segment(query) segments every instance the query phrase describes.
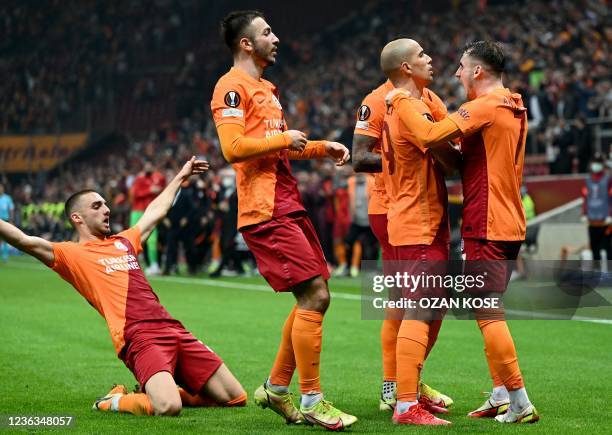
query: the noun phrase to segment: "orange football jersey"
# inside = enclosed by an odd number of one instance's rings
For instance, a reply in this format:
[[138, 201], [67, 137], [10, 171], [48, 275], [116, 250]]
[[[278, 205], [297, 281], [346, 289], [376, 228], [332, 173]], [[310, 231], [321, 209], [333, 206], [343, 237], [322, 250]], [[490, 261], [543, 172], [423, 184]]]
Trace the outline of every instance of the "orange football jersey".
[[[430, 245], [434, 242], [449, 243], [449, 228], [447, 212], [448, 199], [444, 175], [428, 149], [418, 146], [411, 133], [402, 122], [393, 108], [389, 108], [385, 115], [382, 135], [383, 175], [386, 192], [389, 196], [388, 225], [389, 243], [394, 246], [417, 245]], [[428, 119], [433, 120], [432, 112], [427, 104], [422, 100], [410, 100], [414, 108]], [[440, 112], [445, 112], [446, 108], [440, 101], [437, 106]]]
[[160, 303], [141, 269], [137, 258], [142, 249], [140, 241], [140, 230], [135, 226], [116, 235], [100, 240], [84, 243], [64, 242], [52, 244], [55, 259], [51, 268], [74, 287], [105, 319], [116, 351], [119, 354], [125, 345], [127, 330], [144, 322], [149, 326], [163, 322], [177, 323]]
[[498, 241], [517, 241], [525, 239], [526, 229], [526, 220], [520, 192], [524, 162], [525, 145], [528, 128], [526, 110], [523, 105], [521, 96], [504, 88], [500, 88], [466, 103], [448, 117], [456, 123], [463, 135], [461, 146], [463, 157], [462, 175], [463, 189], [463, 213], [462, 234], [463, 238], [474, 238]]
[[[393, 84], [388, 80], [367, 95], [362, 102], [356, 114], [356, 122], [354, 133], [372, 137], [379, 140], [372, 152], [381, 153], [381, 141], [383, 128], [384, 118], [386, 111], [385, 97], [387, 93], [394, 89]], [[374, 173], [374, 182], [369, 194], [368, 214], [386, 214], [389, 207], [389, 198], [386, 191], [382, 173]], [[425, 88], [423, 91], [423, 100], [431, 110], [434, 120], [439, 120], [446, 116], [447, 112], [445, 106], [439, 97], [433, 92]]]
[[[297, 182], [291, 173], [288, 151], [284, 149], [255, 159], [231, 164], [236, 172], [236, 181], [238, 196], [238, 228], [263, 222], [275, 217], [304, 210], [297, 187]], [[238, 68], [232, 67], [229, 72], [222, 76], [217, 83], [214, 90], [211, 105], [214, 120], [217, 127], [227, 123], [237, 124], [244, 127], [244, 137], [262, 138], [283, 133], [286, 129], [286, 123], [276, 87], [266, 79], [257, 80]]]

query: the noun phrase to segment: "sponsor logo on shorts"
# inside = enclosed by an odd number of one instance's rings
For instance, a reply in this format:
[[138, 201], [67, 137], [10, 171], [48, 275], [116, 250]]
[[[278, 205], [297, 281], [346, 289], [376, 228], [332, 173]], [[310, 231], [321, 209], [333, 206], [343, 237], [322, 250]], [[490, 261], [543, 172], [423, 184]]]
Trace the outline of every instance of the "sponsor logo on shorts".
[[241, 98], [239, 94], [235, 91], [230, 91], [224, 96], [224, 101], [226, 105], [233, 108], [238, 107], [241, 101]]

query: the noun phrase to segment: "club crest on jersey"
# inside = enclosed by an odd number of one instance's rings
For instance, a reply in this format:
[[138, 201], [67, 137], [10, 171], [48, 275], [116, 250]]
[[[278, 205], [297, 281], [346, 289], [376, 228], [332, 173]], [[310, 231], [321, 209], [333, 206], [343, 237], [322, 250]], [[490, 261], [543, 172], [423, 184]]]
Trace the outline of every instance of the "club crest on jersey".
[[225, 95], [224, 100], [225, 104], [230, 107], [234, 108], [238, 107], [241, 101], [241, 97], [240, 96], [237, 92], [233, 91], [230, 91]]
[[118, 249], [122, 251], [128, 251], [128, 247], [124, 245], [121, 241], [115, 241], [114, 244], [114, 246]]
[[358, 119], [361, 121], [365, 121], [370, 118], [371, 112], [370, 108], [366, 105], [361, 105], [361, 106], [358, 111]]
[[282, 106], [280, 102], [276, 96], [276, 95], [273, 94], [272, 96], [272, 100], [279, 109], [282, 110]]

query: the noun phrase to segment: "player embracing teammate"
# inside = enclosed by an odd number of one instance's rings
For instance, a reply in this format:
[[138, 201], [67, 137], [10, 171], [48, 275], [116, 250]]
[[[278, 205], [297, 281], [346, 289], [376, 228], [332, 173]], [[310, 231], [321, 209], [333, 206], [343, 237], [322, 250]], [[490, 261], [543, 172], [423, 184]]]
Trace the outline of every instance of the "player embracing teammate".
[[[371, 227], [381, 246], [384, 272], [389, 274], [388, 265], [395, 260], [400, 260], [396, 256], [396, 250], [389, 241], [388, 225], [394, 226], [395, 244], [416, 244], [413, 237], [404, 237], [402, 226], [414, 226], [414, 222], [410, 222], [411, 212], [418, 214], [420, 211], [418, 206], [403, 207], [398, 198], [403, 193], [418, 193], [419, 189], [412, 191], [415, 185], [405, 185], [415, 173], [415, 164], [412, 174], [403, 174], [404, 179], [398, 179], [397, 183], [385, 186], [385, 181], [398, 176], [401, 170], [389, 174], [388, 163], [392, 144], [388, 142], [384, 159], [382, 147], [386, 108], [385, 97], [395, 87], [391, 80], [387, 80], [365, 97], [357, 112], [353, 143], [353, 167], [358, 172], [374, 172], [374, 183], [369, 195], [368, 213]], [[398, 369], [397, 362], [397, 343], [403, 314], [388, 308], [382, 324], [381, 331], [383, 382], [379, 405], [379, 409], [393, 411], [396, 405]], [[415, 77], [412, 70], [404, 75], [406, 79], [421, 90], [424, 111], [436, 120], [441, 119], [447, 114], [446, 108], [437, 95], [425, 87], [432, 79], [430, 71], [425, 71], [420, 75]], [[452, 405], [452, 399], [423, 383], [418, 382], [419, 401], [441, 408], [446, 408]], [[419, 56], [420, 51], [413, 53], [415, 47], [411, 46], [406, 60], [401, 55], [396, 59], [386, 59], [388, 64], [400, 61], [397, 65], [390, 67], [401, 80], [401, 71], [396, 71], [402, 60], [411, 65], [413, 60], [422, 60], [427, 65], [429, 59]], [[430, 326], [431, 330], [428, 334], [427, 355], [435, 343], [441, 323], [440, 319], [436, 319]], [[415, 158], [429, 160], [431, 153], [426, 154], [407, 143], [402, 150], [416, 151]], [[437, 177], [441, 177], [439, 163], [431, 166], [431, 173]], [[446, 201], [446, 194], [431, 199], [442, 207], [441, 201]], [[389, 224], [388, 215], [390, 208], [395, 221]], [[383, 170], [383, 159], [388, 164]], [[440, 188], [444, 187], [441, 181]]]
[[[474, 263], [493, 271], [492, 285], [487, 286], [485, 296], [498, 296], [506, 290], [508, 261], [515, 260], [525, 236], [526, 222], [520, 194], [527, 128], [527, 116], [521, 96], [503, 87], [502, 77], [505, 61], [504, 53], [498, 43], [487, 41], [479, 41], [466, 45], [456, 75], [464, 87], [469, 101], [463, 104], [458, 111], [437, 122], [432, 122], [421, 115], [415, 107], [421, 96], [405, 89], [395, 89], [387, 95], [386, 102], [399, 117], [418, 147], [433, 148], [450, 140], [460, 138], [462, 155], [461, 172], [464, 196], [463, 220], [462, 225], [463, 253], [468, 271]], [[493, 380], [494, 386], [491, 396], [481, 407], [470, 413], [470, 417], [494, 417], [497, 421], [507, 423], [531, 423], [539, 420], [539, 415], [527, 396], [513, 341], [504, 317], [504, 309], [475, 310], [475, 315], [483, 336], [486, 356]]]

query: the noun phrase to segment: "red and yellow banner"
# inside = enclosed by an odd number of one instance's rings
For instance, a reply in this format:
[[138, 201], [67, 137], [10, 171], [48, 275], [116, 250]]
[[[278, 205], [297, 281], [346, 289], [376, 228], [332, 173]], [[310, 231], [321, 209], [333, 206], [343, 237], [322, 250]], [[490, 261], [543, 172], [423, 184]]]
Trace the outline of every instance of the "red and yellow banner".
[[0, 172], [14, 173], [25, 172], [34, 172], [42, 170], [50, 170], [67, 159], [76, 151], [83, 148], [87, 142], [87, 133], [73, 133], [73, 134], [51, 135], [22, 135], [0, 136]]

